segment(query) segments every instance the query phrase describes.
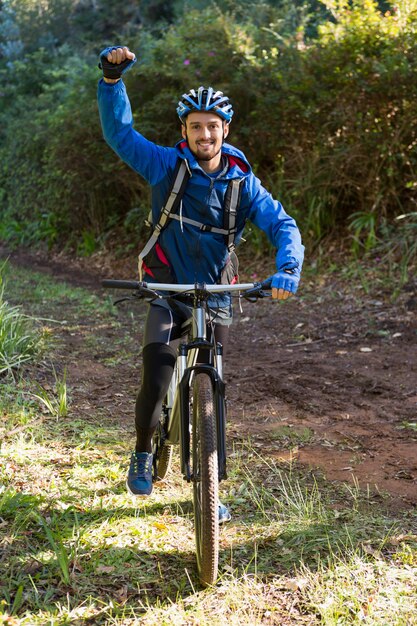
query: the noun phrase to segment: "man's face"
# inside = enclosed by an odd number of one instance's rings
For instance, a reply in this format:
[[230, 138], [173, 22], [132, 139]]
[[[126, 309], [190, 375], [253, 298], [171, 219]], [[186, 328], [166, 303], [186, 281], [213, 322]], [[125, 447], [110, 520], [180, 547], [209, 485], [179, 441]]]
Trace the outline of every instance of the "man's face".
[[227, 136], [229, 131], [229, 127], [218, 115], [208, 112], [192, 112], [186, 118], [185, 123], [182, 127], [182, 135], [187, 141], [190, 149], [198, 161], [209, 161], [217, 157], [220, 159], [220, 154], [223, 141]]

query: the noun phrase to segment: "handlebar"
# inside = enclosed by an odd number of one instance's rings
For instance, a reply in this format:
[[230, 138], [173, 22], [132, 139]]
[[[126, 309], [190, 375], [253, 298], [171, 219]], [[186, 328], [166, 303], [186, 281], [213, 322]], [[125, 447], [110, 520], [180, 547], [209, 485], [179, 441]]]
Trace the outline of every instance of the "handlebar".
[[262, 282], [237, 284], [229, 285], [206, 285], [205, 283], [185, 284], [157, 283], [148, 283], [141, 281], [122, 280], [112, 279], [104, 279], [101, 284], [105, 288], [120, 289], [124, 289], [136, 291], [140, 297], [150, 297], [157, 298], [164, 297], [157, 292], [193, 293], [197, 290], [208, 293], [241, 292], [240, 296], [250, 300], [270, 296], [264, 290], [271, 290], [272, 276]]
[[127, 280], [109, 279], [104, 279], [101, 283], [104, 288], [109, 288], [126, 289], [133, 290], [140, 289], [144, 285], [148, 285], [142, 282], [136, 281]]

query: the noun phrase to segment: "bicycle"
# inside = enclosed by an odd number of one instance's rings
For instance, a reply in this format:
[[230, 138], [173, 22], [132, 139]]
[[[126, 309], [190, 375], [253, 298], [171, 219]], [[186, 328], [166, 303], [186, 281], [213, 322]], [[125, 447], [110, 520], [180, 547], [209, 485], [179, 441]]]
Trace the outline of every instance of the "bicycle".
[[[172, 303], [185, 302], [189, 307], [189, 315], [184, 322], [181, 329], [188, 340], [180, 345], [176, 364], [159, 423], [153, 438], [153, 481], [164, 479], [170, 468], [174, 446], [179, 444], [181, 471], [186, 480], [193, 483], [193, 497], [197, 566], [200, 581], [205, 586], [215, 584], [218, 575], [219, 535], [218, 502], [219, 482], [227, 477], [226, 468], [225, 384], [223, 380], [223, 349], [221, 344], [207, 339], [206, 307], [209, 296], [213, 293], [230, 292], [251, 301], [271, 295], [265, 291], [271, 288], [271, 277], [262, 283], [251, 283], [228, 285], [149, 283], [135, 281], [106, 279], [102, 281], [102, 287], [132, 290], [132, 296], [119, 299], [116, 303], [129, 299], [141, 298], [150, 301], [163, 298]], [[206, 363], [198, 363], [199, 351], [209, 351]]]

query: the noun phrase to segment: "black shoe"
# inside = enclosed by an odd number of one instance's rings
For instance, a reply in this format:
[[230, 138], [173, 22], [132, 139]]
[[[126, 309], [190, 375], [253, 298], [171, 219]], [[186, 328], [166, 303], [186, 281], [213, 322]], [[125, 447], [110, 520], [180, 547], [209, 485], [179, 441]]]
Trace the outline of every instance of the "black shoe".
[[151, 494], [153, 485], [152, 480], [152, 469], [153, 457], [152, 453], [142, 452], [135, 452], [132, 453], [127, 481], [127, 486], [128, 490], [132, 495], [147, 496]]

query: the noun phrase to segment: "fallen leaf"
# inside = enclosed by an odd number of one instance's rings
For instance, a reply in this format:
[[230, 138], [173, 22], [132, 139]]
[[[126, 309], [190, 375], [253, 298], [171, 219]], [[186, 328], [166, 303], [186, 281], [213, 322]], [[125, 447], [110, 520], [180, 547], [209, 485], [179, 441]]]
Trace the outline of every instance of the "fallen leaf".
[[96, 572], [99, 573], [111, 573], [115, 571], [115, 566], [112, 566], [100, 565], [96, 568]]
[[405, 541], [411, 541], [416, 542], [417, 540], [417, 535], [411, 534], [399, 534], [401, 535], [391, 537], [388, 542], [392, 545], [397, 545]]
[[40, 562], [35, 560], [31, 560], [23, 566], [23, 570], [26, 574], [30, 574], [31, 575], [37, 572], [41, 569], [42, 569], [44, 565]]
[[295, 578], [293, 579], [288, 579], [284, 581], [281, 588], [286, 589], [291, 591], [295, 591], [302, 590], [308, 583], [307, 579], [303, 578]]
[[114, 592], [114, 595], [117, 601], [121, 603], [125, 603], [127, 601], [128, 595], [128, 586], [126, 585]]
[[363, 542], [362, 547], [365, 553], [370, 555], [377, 559], [381, 556], [381, 554], [378, 550], [374, 548], [368, 543], [364, 543]]

